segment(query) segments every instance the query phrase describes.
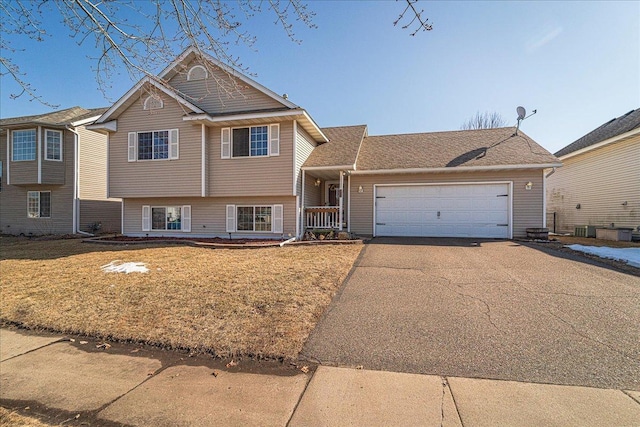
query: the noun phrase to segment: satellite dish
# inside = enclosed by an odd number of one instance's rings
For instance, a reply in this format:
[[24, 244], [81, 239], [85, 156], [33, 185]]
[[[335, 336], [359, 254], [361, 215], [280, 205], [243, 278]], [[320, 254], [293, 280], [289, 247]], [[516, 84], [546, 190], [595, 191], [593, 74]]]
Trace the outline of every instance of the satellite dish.
[[518, 114], [518, 120], [521, 120], [525, 118], [526, 112], [525, 108], [521, 106], [518, 106], [516, 110]]

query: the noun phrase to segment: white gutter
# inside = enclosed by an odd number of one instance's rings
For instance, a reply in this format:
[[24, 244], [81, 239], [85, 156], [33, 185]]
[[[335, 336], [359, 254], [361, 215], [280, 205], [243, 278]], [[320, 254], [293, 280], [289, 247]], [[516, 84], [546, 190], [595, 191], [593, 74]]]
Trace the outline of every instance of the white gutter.
[[300, 169], [307, 171], [325, 171], [344, 170], [355, 171], [355, 166], [357, 165], [353, 164], [351, 165], [329, 166], [319, 166], [303, 167]]
[[520, 169], [543, 169], [563, 166], [561, 163], [553, 163], [549, 164], [534, 164], [510, 165], [476, 166], [466, 167], [462, 166], [433, 168], [418, 168], [396, 169], [364, 170], [355, 170], [351, 172], [354, 175], [369, 175], [411, 173], [424, 173], [447, 172], [462, 172], [485, 171], [515, 170]]
[[261, 112], [249, 114], [237, 114], [225, 116], [211, 116], [205, 113], [189, 115], [183, 117], [183, 121], [206, 121], [212, 123], [216, 123], [243, 120], [251, 120], [269, 118], [291, 117], [302, 116], [309, 122], [320, 137], [324, 142], [328, 142], [329, 140], [312, 118], [308, 114], [305, 110], [296, 109], [294, 110], [276, 112]]
[[589, 151], [614, 143], [619, 141], [633, 136], [640, 133], [640, 128], [637, 128], [625, 133], [624, 133], [603, 141], [599, 143], [591, 145], [582, 149], [572, 152], [562, 156], [558, 157], [561, 161]]

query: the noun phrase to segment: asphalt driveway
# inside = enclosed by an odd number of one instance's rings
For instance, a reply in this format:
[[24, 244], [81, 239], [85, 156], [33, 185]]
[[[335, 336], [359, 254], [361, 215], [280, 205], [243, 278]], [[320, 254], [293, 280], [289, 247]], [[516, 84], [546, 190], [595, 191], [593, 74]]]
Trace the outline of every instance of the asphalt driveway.
[[476, 245], [470, 240], [377, 238], [365, 247], [351, 274], [305, 345], [302, 356], [324, 364], [403, 372], [640, 390], [640, 278], [588, 262], [579, 257], [567, 259], [510, 241], [481, 241]]

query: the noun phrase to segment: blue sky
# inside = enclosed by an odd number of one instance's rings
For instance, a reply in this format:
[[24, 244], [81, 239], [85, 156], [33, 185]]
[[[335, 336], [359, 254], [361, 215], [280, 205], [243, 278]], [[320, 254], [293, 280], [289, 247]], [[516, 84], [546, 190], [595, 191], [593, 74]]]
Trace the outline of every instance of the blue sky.
[[[371, 135], [456, 130], [477, 111], [497, 111], [513, 126], [516, 122], [516, 107], [521, 104], [529, 111], [537, 109], [538, 113], [523, 122], [521, 129], [553, 153], [603, 123], [640, 106], [640, 2], [449, 2], [419, 2], [433, 26], [433, 31], [411, 37], [408, 31], [391, 25], [402, 9], [402, 2], [332, 1], [309, 1], [309, 7], [316, 12], [316, 29], [295, 26], [301, 44], [292, 43], [269, 15], [257, 17], [247, 28], [259, 38], [253, 49], [239, 46], [233, 49], [256, 80], [278, 93], [287, 93], [290, 100], [306, 109], [320, 126], [367, 124]], [[135, 84], [125, 76], [116, 76], [107, 92], [109, 100], [97, 89], [91, 61], [86, 58], [95, 53], [88, 42], [80, 48], [61, 25], [50, 25], [51, 37], [41, 43], [14, 40], [14, 45], [26, 50], [12, 55], [27, 74], [29, 80], [44, 98], [65, 108], [76, 105], [87, 107], [108, 106]], [[51, 109], [26, 98], [11, 100], [8, 95], [17, 90], [9, 78], [3, 77], [0, 83], [0, 117], [7, 117], [43, 113]]]

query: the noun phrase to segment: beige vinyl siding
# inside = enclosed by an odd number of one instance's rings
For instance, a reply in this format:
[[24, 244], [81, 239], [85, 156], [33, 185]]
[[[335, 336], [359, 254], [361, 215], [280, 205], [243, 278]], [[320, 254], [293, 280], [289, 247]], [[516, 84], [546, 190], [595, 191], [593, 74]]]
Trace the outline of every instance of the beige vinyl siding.
[[216, 68], [212, 75], [211, 71], [208, 79], [187, 81], [187, 73], [192, 66], [200, 63], [193, 61], [186, 67], [184, 71], [177, 74], [169, 81], [169, 85], [186, 95], [188, 100], [205, 111], [212, 114], [272, 109], [285, 107], [284, 105], [254, 88], [239, 80], [231, 77], [226, 73]]
[[304, 204], [305, 207], [312, 206], [320, 206], [322, 203], [323, 183], [320, 187], [315, 185], [315, 178], [311, 176], [307, 173], [305, 179]]
[[121, 202], [112, 200], [79, 200], [79, 227], [81, 231], [92, 232], [91, 225], [95, 223], [101, 223], [101, 228], [96, 232], [101, 233], [121, 233]]
[[[609, 226], [613, 223], [617, 227], [640, 227], [640, 136], [636, 136], [628, 140], [615, 143], [562, 160], [563, 166], [547, 179], [547, 213], [556, 212], [556, 232], [574, 232], [575, 225]], [[580, 209], [575, 208], [580, 203]], [[627, 202], [625, 207], [622, 202]]]
[[[226, 230], [226, 205], [247, 206], [262, 206], [283, 205], [283, 234], [278, 234], [267, 232], [241, 232], [231, 233], [233, 238], [241, 238], [249, 236], [268, 238], [294, 237], [296, 230], [296, 199], [292, 196], [286, 197], [234, 197], [214, 198], [210, 197], [184, 198], [162, 198], [124, 199], [125, 220], [123, 233], [129, 235], [172, 236], [189, 236], [230, 237]], [[142, 209], [144, 205], [155, 206], [178, 206], [191, 205], [191, 233], [173, 231], [142, 231]]]
[[[350, 228], [352, 232], [362, 235], [373, 235], [373, 223], [374, 201], [373, 189], [375, 184], [390, 184], [472, 182], [513, 181], [513, 193], [512, 197], [513, 207], [513, 237], [526, 237], [526, 228], [543, 226], [543, 170], [531, 170], [496, 172], [452, 173], [424, 174], [368, 175], [352, 175], [350, 184], [351, 198], [351, 219]], [[531, 190], [525, 190], [525, 185], [531, 181], [533, 185]], [[363, 192], [359, 193], [358, 188], [362, 184]]]
[[[65, 183], [65, 172], [68, 167], [73, 168], [74, 162], [74, 158], [66, 158], [67, 149], [68, 145], [72, 148], [70, 153], [73, 153], [73, 149], [75, 136], [72, 132], [65, 130], [42, 127], [41, 129], [42, 147], [42, 178], [42, 184], [46, 184], [61, 185]], [[62, 140], [63, 149], [62, 156], [62, 161], [46, 160], [45, 150], [46, 151], [46, 129], [62, 131]]]
[[304, 163], [311, 154], [313, 150], [317, 145], [311, 136], [298, 124], [296, 127], [297, 130], [296, 139], [295, 166], [293, 172], [293, 181], [295, 184], [295, 194], [301, 195], [302, 182], [301, 175], [302, 175], [301, 168]]
[[[182, 118], [186, 113], [178, 102], [162, 94], [164, 108], [153, 110], [143, 110], [142, 100], [149, 95], [143, 91], [139, 102], [135, 102], [117, 118], [118, 131], [110, 135], [109, 146], [109, 196], [118, 198], [135, 197], [201, 196], [201, 126], [183, 122]], [[149, 160], [132, 162], [128, 162], [128, 132], [140, 132], [165, 130], [179, 129], [179, 160]]]
[[107, 199], [107, 136], [102, 134], [88, 130], [83, 125], [76, 129], [79, 135], [79, 199], [102, 200]]
[[[36, 159], [32, 161], [12, 161], [13, 156], [12, 139], [11, 134], [13, 130], [17, 130], [36, 129], [36, 136], [37, 134], [37, 126], [29, 126], [19, 129], [7, 129], [3, 136], [5, 137], [9, 147], [9, 156], [7, 160], [10, 162], [10, 181], [12, 185], [38, 184], [38, 163], [37, 158], [42, 155], [39, 145], [36, 138]], [[3, 150], [3, 155], [6, 155], [7, 150], [5, 146]]]
[[252, 196], [256, 195], [271, 196], [291, 196], [293, 191], [292, 171], [293, 165], [293, 121], [280, 122], [280, 155], [269, 157], [242, 157], [226, 159], [221, 159], [221, 127], [213, 127], [209, 129], [209, 195], [217, 197], [226, 196]]
[[[64, 180], [65, 184], [61, 185], [40, 185], [36, 184], [22, 185], [13, 185], [14, 168], [15, 162], [11, 162], [10, 171], [12, 185], [7, 185], [6, 179], [7, 175], [7, 141], [5, 132], [0, 137], [0, 158], [3, 164], [2, 179], [2, 190], [0, 194], [0, 230], [4, 233], [18, 235], [22, 233], [26, 235], [32, 234], [36, 235], [47, 234], [67, 234], [73, 232], [73, 144], [64, 143], [63, 150], [63, 158], [72, 159], [65, 170]], [[27, 191], [51, 191], [51, 218], [27, 218]], [[34, 161], [26, 163], [38, 164]], [[35, 172], [37, 178], [37, 166]]]

